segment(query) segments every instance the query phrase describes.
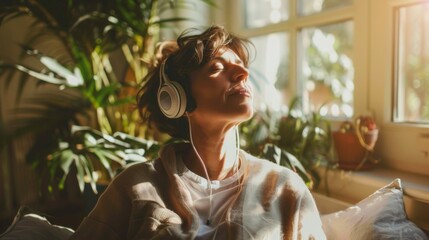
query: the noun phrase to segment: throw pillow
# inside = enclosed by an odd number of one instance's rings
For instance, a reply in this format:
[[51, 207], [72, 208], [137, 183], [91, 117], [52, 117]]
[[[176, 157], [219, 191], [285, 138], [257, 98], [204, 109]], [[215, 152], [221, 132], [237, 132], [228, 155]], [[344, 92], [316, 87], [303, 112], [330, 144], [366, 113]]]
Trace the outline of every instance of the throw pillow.
[[35, 213], [27, 207], [21, 207], [18, 212], [13, 221], [11, 225], [4, 233], [0, 235], [0, 240], [10, 240], [14, 239], [29, 240], [62, 240], [69, 239], [74, 232], [72, 229], [64, 227], [51, 224], [46, 218], [39, 215]]
[[428, 240], [426, 234], [413, 223], [407, 219], [403, 201], [403, 194], [400, 179], [395, 179], [394, 181], [377, 191], [358, 203], [344, 210], [322, 216], [323, 227], [328, 240], [342, 240], [346, 239], [353, 240], [372, 240], [370, 239], [384, 240], [404, 239], [411, 240]]

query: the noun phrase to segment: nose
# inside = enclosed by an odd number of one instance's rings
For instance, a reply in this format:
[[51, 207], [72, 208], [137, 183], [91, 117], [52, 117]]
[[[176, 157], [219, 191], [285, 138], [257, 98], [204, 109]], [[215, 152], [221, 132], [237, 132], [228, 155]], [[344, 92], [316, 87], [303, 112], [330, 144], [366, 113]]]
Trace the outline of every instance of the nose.
[[237, 64], [235, 67], [235, 71], [234, 74], [233, 79], [235, 82], [246, 81], [247, 81], [249, 74], [249, 70], [245, 67], [241, 65]]

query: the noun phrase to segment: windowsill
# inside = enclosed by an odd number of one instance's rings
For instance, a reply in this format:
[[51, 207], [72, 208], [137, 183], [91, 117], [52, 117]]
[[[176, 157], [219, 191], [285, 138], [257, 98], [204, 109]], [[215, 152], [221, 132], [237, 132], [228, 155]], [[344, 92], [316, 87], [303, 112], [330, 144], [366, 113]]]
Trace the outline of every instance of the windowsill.
[[408, 218], [419, 226], [427, 231], [429, 230], [429, 219], [426, 217], [429, 216], [429, 176], [426, 176], [398, 171], [398, 170], [378, 168], [366, 171], [351, 171], [336, 169], [328, 169], [321, 167], [317, 170], [321, 176], [321, 182], [319, 188], [315, 191], [345, 203], [354, 204], [362, 200], [370, 195], [380, 188], [388, 184], [397, 178], [400, 178], [404, 192], [404, 203]]

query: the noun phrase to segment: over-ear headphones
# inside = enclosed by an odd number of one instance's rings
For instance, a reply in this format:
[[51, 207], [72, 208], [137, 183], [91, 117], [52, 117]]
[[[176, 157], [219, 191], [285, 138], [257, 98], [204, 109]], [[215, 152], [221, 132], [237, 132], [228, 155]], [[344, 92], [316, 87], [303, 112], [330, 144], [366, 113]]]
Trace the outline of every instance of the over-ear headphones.
[[165, 68], [166, 60], [161, 63], [160, 70], [160, 84], [158, 89], [157, 98], [160, 109], [165, 116], [169, 118], [177, 118], [181, 117], [185, 113], [187, 104], [187, 99], [186, 94], [183, 88], [179, 83], [175, 81], [171, 81], [165, 72]]

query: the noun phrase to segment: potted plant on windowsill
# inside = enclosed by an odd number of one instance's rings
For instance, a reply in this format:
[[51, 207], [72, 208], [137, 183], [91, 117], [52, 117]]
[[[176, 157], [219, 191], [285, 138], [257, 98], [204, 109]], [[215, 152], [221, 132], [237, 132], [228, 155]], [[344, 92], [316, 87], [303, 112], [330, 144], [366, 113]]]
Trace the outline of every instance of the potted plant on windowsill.
[[333, 132], [334, 144], [338, 159], [338, 167], [345, 170], [367, 170], [373, 168], [378, 161], [374, 156], [374, 148], [378, 138], [378, 133], [379, 131], [373, 118], [369, 116], [361, 116], [356, 119], [355, 124], [348, 121], [343, 123], [338, 131]]

